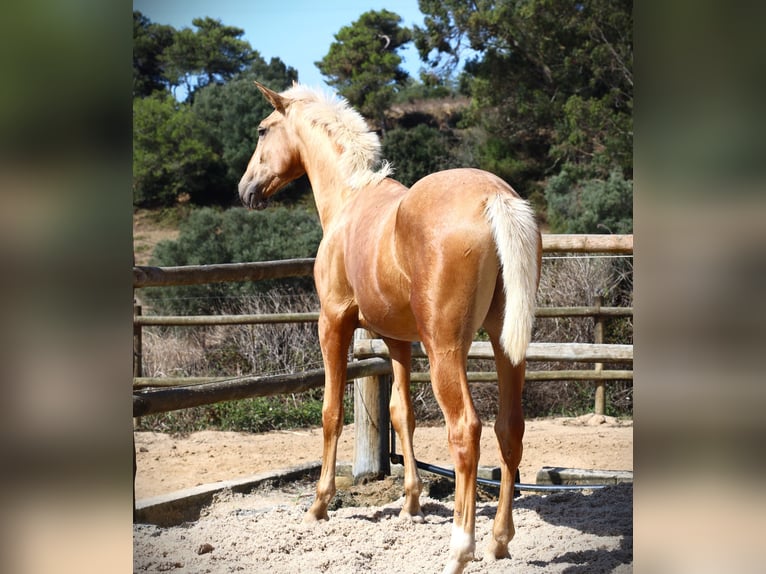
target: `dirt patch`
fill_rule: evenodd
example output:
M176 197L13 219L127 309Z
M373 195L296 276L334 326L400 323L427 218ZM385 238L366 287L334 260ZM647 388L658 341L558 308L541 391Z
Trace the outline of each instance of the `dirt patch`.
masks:
M133 216L133 237L134 265L148 265L155 247L160 241L167 240L176 240L179 234L179 230L177 226L169 226L158 222L156 214L147 210L137 210Z
M361 572L438 572L445 563L451 532L453 506L446 481L423 472L426 488L420 500L427 518L423 524L413 524L398 517L402 501L401 479L393 478L358 486L342 483L328 522L308 526L301 521L313 499L315 482L302 480L276 489L266 488L246 495L224 492L202 512L199 521L165 529L150 525L134 525L134 572L221 573L240 572L351 574ZM483 557L496 507L490 493L479 498L476 524L477 560L469 564L465 573L536 572L543 573L632 572L632 485L624 484L599 490L545 495L525 493L513 503L517 535L511 544L511 559L494 562ZM313 430L262 434L203 432L182 438L150 433L136 433L139 497L277 468L317 459L321 450L321 431ZM538 469L544 465L632 471L632 422L585 417L576 419L547 419L528 421L521 481L532 482ZM449 464L444 429L426 427L415 432L416 456L429 462ZM485 426L482 438L482 464L492 466L497 455L491 428ZM339 460L350 460L353 452L353 427L347 427L341 440Z
M259 434L212 431L198 432L182 437L150 432L135 432L137 458L136 497L142 499L212 482L246 477L270 470L285 468L321 459L322 437L321 428L293 431L282 431ZM553 418L527 420L523 456L520 468L522 482L535 482L536 473L544 466L612 470L633 470L633 422L606 417L587 416L576 418ZM414 440L416 457L420 460L441 466L451 466L444 427L417 427ZM492 425L485 425L482 432L480 465L499 466L499 459ZM351 462L353 458L353 424L345 427L338 446L338 460Z

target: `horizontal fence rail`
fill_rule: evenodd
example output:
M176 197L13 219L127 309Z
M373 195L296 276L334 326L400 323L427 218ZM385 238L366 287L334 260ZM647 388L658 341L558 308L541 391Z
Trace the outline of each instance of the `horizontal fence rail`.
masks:
M542 240L543 252L597 253L628 254L633 254L633 235L599 235L577 234L542 234Z
M534 371L526 370L525 375L525 381L598 381L621 380L633 380L633 370L567 370L545 371ZM496 371L467 371L467 381L472 383L491 382L497 382L498 378ZM412 372L411 381L417 383L430 383L430 372Z
M149 326L195 326L218 325L265 324L317 322L319 318L319 312L301 313L261 314L223 315L175 316L135 316L134 325Z
M535 309L535 318L553 318L576 317L595 317L599 316L610 317L628 317L633 315L633 307L610 307L588 306L586 307L539 307Z
M249 263L237 263L191 266L167 267L133 266L133 287L190 285L223 282L238 282L310 276L313 272L314 258L309 258Z
M222 282L237 282L309 276L313 273L314 258L308 258L249 263L240 263L171 267L133 266L133 288L155 286L189 285ZM544 234L542 238L543 252L631 254L633 250L633 235L593 235Z
M319 312L299 313L212 315L182 316L148 316L138 315L134 317L134 325L141 326L202 326L225 325L267 324L317 322L319 318ZM633 308L627 307L604 307L590 306L588 307L542 307L536 309L535 316L539 318L594 317L598 316L611 317L627 317L633 315Z
M556 371L526 371L525 377L527 381L578 380L584 381L613 380L633 380L633 370L558 370ZM142 377L134 379L134 391L143 389L167 387L188 387L198 385L228 381L232 378L216 377ZM493 371L468 371L467 376L468 382L497 382L497 373ZM412 382L423 383L430 382L430 372L412 372L411 377ZM241 380L254 380L259 377L253 376ZM389 366L389 371L375 374L390 374L391 370ZM293 389L285 392L298 392ZM385 358L385 363L391 365ZM355 364L350 361L349 365Z
M633 346L620 344L562 343L531 343L528 348L526 356L527 361L607 362L629 362L633 360ZM353 350L354 356L358 358L381 357L389 357L388 348L382 339L363 339L354 341ZM468 359L494 359L494 354L490 342L480 341L472 343L468 355ZM428 358L422 343L415 342L412 346L412 358Z
M323 386L325 374L323 368L299 373L267 376L250 376L210 380L205 383L187 386L133 392L133 416L135 417L194 407L226 401L301 392ZM349 362L347 372L347 381L362 377L383 375L391 372L390 362L381 358L371 358L361 361Z

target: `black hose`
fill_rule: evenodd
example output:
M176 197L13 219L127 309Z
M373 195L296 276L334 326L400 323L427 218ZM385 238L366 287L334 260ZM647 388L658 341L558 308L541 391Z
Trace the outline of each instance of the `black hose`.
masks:
M591 490L603 488L610 485L602 484L574 485L549 485L527 484L518 482L520 476L517 469L516 478L517 482L514 483L514 497L518 496L518 491L556 492L561 491ZM416 461L416 465L419 469L451 479L455 480L455 472L449 469L432 465L426 462ZM488 479L477 477L477 484L488 486L499 487L501 483L498 480ZM391 452L390 459L393 464L403 464L404 459L402 455Z

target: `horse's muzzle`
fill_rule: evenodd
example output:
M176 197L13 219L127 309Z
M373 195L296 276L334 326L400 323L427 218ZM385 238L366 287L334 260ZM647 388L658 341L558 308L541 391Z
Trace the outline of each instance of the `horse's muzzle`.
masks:
M262 210L262 209L266 208L268 201L254 183L244 185L240 184L239 192L242 203L250 209Z

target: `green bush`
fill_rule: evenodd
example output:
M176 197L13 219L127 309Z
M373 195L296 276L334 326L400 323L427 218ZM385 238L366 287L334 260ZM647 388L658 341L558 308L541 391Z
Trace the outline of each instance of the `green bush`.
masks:
M448 137L435 128L422 124L410 129L396 129L388 132L382 143L382 156L392 164L395 170L394 175L395 179L408 187L423 177L431 173L457 166L452 158L450 143Z
M175 205L183 194L193 201L205 193L208 188L215 187L220 178L221 166L220 158L206 141L205 126L188 107L180 104L169 96L159 94L144 98L133 99L133 201L136 206L151 207Z
M159 266L179 266L262 261L314 257L322 234L317 215L305 209L291 209L276 206L266 210L254 212L243 209L218 210L211 208L203 208L193 211L181 227L178 240L160 242L155 249L151 264ZM142 295L156 314L201 314L218 312L229 305L233 298L261 294L277 287L298 291L314 289L312 277L268 281L146 288Z
M297 395L290 395L271 397L264 397L221 403L212 406L216 427L223 430L256 432L322 426L322 390L318 389ZM346 394L344 416L344 425L353 422L353 401Z
M633 225L633 182L624 178L619 170L613 171L607 180L593 179L578 181L577 170L565 168L560 174L550 179L545 192L548 208L548 219L553 233L632 233Z
M256 398L225 402L211 405L141 417L137 430L179 433L185 433L211 429L229 431L254 432L264 432L287 429L317 427L322 426L322 388L299 394ZM352 392L344 395L344 424L351 424L354 419Z

